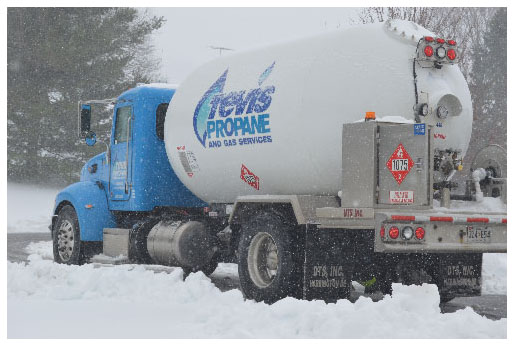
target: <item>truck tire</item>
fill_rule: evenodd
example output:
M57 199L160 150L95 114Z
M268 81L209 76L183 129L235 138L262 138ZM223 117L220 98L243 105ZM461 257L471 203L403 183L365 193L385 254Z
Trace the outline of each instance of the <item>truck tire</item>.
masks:
M80 240L80 230L77 216L74 208L70 205L65 205L59 212L58 217L53 230L53 246L54 262L72 265L80 265L84 263L86 259L82 252L82 244Z
M132 227L129 233L130 244L129 251L129 258L130 260L139 264L155 264L149 253L147 247L147 237L153 226L154 226L160 221L157 219L148 219L137 223Z
M293 226L284 222L282 218L272 213L265 213L256 217L250 222L242 225L240 242L238 248L238 270L241 289L246 298L271 304L289 295L295 295L298 286L302 279L301 273L302 269L295 260L295 251L297 247L292 236Z

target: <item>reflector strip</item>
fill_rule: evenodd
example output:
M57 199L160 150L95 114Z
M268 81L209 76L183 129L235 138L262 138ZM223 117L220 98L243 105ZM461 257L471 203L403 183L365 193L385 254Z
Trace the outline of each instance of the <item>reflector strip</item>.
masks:
M436 222L434 221L443 222L452 222L454 221L453 217L435 216L430 216L430 221Z
M392 215L391 218L392 220L401 221L415 221L416 217L414 216L410 216L396 215Z
M472 223L489 223L489 219L487 218L467 218L467 222Z

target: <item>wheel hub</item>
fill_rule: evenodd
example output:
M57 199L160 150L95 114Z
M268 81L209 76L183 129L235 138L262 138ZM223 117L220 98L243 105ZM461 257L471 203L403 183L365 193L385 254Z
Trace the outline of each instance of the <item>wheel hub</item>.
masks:
M278 250L275 242L271 235L265 232L258 232L250 243L248 254L248 266L250 278L257 287L261 288L265 288L271 285L277 274L279 262L278 259Z
M74 244L74 233L73 226L69 220L63 220L60 225L57 235L57 243L59 255L63 262L67 262L71 257L73 252Z

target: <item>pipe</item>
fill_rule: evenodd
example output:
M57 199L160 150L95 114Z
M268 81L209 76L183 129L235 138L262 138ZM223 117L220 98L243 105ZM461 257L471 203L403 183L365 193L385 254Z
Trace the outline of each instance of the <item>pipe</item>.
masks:
M482 202L483 200L483 193L481 190L480 185L480 181L486 178L487 177L487 173L485 169L483 168L479 168L475 170L474 170L472 174L473 182L474 180L475 187L476 193L475 191L476 201L478 202Z

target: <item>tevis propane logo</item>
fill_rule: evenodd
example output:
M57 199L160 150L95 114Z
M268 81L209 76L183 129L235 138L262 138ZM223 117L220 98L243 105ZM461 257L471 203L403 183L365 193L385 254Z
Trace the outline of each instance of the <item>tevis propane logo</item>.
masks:
M202 145L207 148L268 143L272 142L270 123L270 114L266 112L272 101L272 96L275 91L275 86L262 86L263 83L272 72L275 62L273 62L259 77L257 81L258 87L250 90L234 91L224 93L224 88L228 73L228 68L207 91L196 106L193 118L193 125L197 138Z

